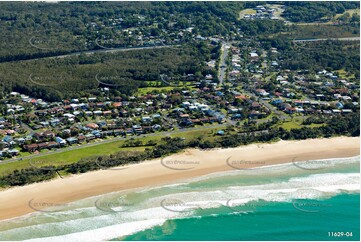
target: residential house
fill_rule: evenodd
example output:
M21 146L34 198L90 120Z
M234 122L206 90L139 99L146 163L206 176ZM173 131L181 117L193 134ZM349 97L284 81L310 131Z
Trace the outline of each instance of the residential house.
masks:
M74 137L69 137L71 138L67 138L66 141L69 142L67 143L71 145L74 144L78 143L78 139Z

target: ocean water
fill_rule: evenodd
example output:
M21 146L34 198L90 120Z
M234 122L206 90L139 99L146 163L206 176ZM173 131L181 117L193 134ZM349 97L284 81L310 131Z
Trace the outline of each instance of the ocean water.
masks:
M352 240L359 241L360 237L360 193L359 156L355 157L291 163L247 170L237 170L205 176L175 184L107 194L45 209L41 208L41 202L51 201L29 201L29 205L34 209L34 213L18 218L0 222L0 240L60 241L139 240Z

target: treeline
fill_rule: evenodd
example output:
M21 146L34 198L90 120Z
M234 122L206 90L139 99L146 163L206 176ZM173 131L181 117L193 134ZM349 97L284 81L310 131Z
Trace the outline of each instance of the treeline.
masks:
M0 2L0 62L30 59L79 51L97 49L101 48L96 44L96 40L105 38L117 42L117 48L136 44L136 39L141 32L143 36L162 36L166 41L169 37L169 33L178 34L179 30L194 26L194 33L204 36L223 35L228 35L230 30L234 29L233 23L237 20L239 12L244 4L240 2L61 2L57 3L35 2ZM129 28L133 28L134 35L130 36L122 31ZM115 27L111 19L122 19ZM163 30L170 32L163 34ZM180 36L173 37L180 38Z
M347 71L355 74L358 79L360 67L359 54L360 45L358 41L339 41L333 40L301 42L294 42L291 40L278 37L279 38L265 39L263 41L265 48L274 47L280 49L283 60L281 63L285 69L297 70L301 69L314 70L318 70L326 68L330 70L337 70L344 69Z
M350 22L337 25L329 25L323 24L313 25L315 24L309 25L291 25L289 32L280 34L284 38L296 39L317 38L337 38L354 37L358 37L360 34L360 29L359 22Z
M161 142L155 145L151 148L146 148L144 152L138 151L124 151L109 155L91 157L82 159L75 163L54 167L54 166L41 169L32 168L28 169L16 170L11 174L1 177L0 182L0 186L4 187L24 185L54 178L57 173L79 174L94 170L105 169L117 166L136 163L140 162L144 160L162 157L178 152L186 148L191 147L205 149L220 147L220 148L235 147L256 142L267 142L278 139L289 140L297 140L310 138L329 137L338 135L353 136L359 136L360 132L359 113L354 113L350 115L334 117L326 121L324 126L316 128L306 128L286 130L282 128L270 128L265 132L256 132L231 134L216 138L214 141L204 138L199 137L188 141L180 138L172 138L168 137L162 138Z
M300 1L298 2L283 2L286 8L282 15L284 17L288 20L295 22L307 22L324 21L322 20L328 21L337 14L343 14L346 10L351 9L360 8L359 2L351 1L336 2L330 1L315 2L307 1Z
M265 35L273 34L288 30L287 26L285 26L283 21L279 20L266 21L264 20L253 20L251 21L242 19L238 21L237 20L237 25L244 36L245 35L250 36L257 37Z
M147 81L159 81L161 73L176 78L181 78L185 74L193 74L199 78L209 73L204 63L212 58L216 59L219 55L221 48L217 45L209 45L204 42L195 42L191 45L170 48L137 50L109 53L100 53L89 55L72 56L65 58L35 60L9 63L0 63L0 76L2 92L9 92L13 90L50 101L58 101L65 97L73 97L91 95L95 95L98 91L98 87L107 87L111 89L111 94L117 96L121 94L130 95L134 94L139 87L147 87Z

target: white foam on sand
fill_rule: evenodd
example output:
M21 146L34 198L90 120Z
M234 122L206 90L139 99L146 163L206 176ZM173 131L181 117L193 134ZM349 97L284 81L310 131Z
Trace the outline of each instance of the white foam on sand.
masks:
M60 220L54 220L55 214L48 215L52 220L46 220L46 214L42 214L32 218L38 224L29 224L9 230L0 232L0 240L17 240L30 239L26 241L99 241L108 240L136 233L162 224L167 220L184 217L196 216L195 211L199 208L205 209L224 206L229 207L235 207L250 203L254 201L287 202L297 199L320 199L333 196L344 192L359 193L360 173L325 173L291 178L287 180L255 185L232 186L222 185L209 188L205 190L194 191L190 188L185 191L176 189L170 190L168 194L159 193L152 190L139 202L130 205L128 211L121 211L122 205L111 207L115 211L121 209L119 213L107 213L94 207L78 208L58 213L59 216L65 216ZM348 159L348 162L355 162L354 159ZM34 239L28 238L43 237Z

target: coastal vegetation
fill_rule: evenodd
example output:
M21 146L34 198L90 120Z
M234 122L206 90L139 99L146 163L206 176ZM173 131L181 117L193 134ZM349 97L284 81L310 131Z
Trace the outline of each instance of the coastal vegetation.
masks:
M357 51L360 47L359 43L355 43L354 41L339 41L335 40L300 42L290 42L281 37L276 38L271 38L264 41L265 45L270 45L280 50L284 59L283 64L284 68L291 69L291 70L306 69L310 71L317 70L323 68L327 68L331 70L335 70L344 69L351 72L358 73L357 76L359 76L360 63L359 62L359 54Z
M359 114L354 114L343 117L334 117L328 120L324 121L326 125L318 127L303 127L299 129L270 128L263 132L263 130L245 133L234 133L214 138L213 132L207 136L201 136L191 139L164 137L157 144L153 143L152 147L146 147L144 151L135 150L129 151L122 151L108 155L99 155L83 158L73 163L56 166L32 167L19 170L15 170L9 174L1 176L0 187L6 187L24 185L51 179L56 178L59 174L77 174L95 170L103 169L137 163L145 160L163 157L180 151L186 148L198 148L202 149L235 147L256 142L268 142L278 140L299 140L313 138L339 136L359 136L360 132ZM321 123L316 120L308 120L307 123ZM143 142L139 142L138 145L143 146Z
M282 16L289 20L293 22L308 22L323 21L327 21L338 14L342 14L347 10L352 9L359 8L359 2L344 2L338 1L340 2L284 2L286 8Z
M11 90L17 91L25 94L51 101L59 101L64 98L96 95L99 87L113 87L110 91L110 96L129 95L133 95L140 87L149 87L149 81L158 81L161 75L167 75L177 80L182 80L185 73L192 74L197 78L203 75L210 74L215 74L215 71L208 70L201 64L208 60L218 58L220 51L219 45L209 45L202 42L198 43L193 43L180 47L155 49L149 50L134 50L122 52L106 53L101 53L86 55L71 56L57 59L44 59L14 62L0 63L0 77L2 81L0 85L0 96ZM166 86L166 83L161 83L162 86Z
M213 2L206 3L202 2L144 2L140 4L136 2L95 2L91 3L61 2L54 4L50 4L43 2L23 3L1 3L0 20L3 24L0 25L0 62L31 59L70 53L79 51L100 49L104 47L114 48L134 46L145 46L161 44L154 42L154 38L163 43L174 43L174 38L183 42L183 36L177 36L179 31L197 25L193 31L203 36L222 35L227 36L230 30L234 29L232 22L237 20L239 10L242 9L243 3L239 2L229 2L225 3ZM184 40L188 38L185 33Z
M51 5L43 2L21 3L1 3L0 16L0 90L1 135L0 150L4 160L19 155L24 158L34 152L39 152L44 162L37 167L29 166L27 159L2 165L0 185L4 187L22 185L51 179L58 175L77 174L166 156L188 148L204 149L234 147L251 143L323 137L359 135L359 42L330 40L299 42L294 40L312 38L338 38L359 36L359 2L279 2L272 4L264 2L146 2L141 4L134 2L79 3L62 2ZM51 154L55 149L63 149L54 139L63 138L64 146L81 145L95 140L94 130L103 139L118 136L117 141ZM253 15L248 18L239 18L239 12L246 9L242 14ZM193 126L204 128L197 131L186 131ZM172 137L161 138L165 131L171 133ZM69 143L68 138L77 139L77 143ZM221 68L225 70L225 77L220 77ZM157 132L161 134L142 137ZM29 149L30 143L35 149Z

